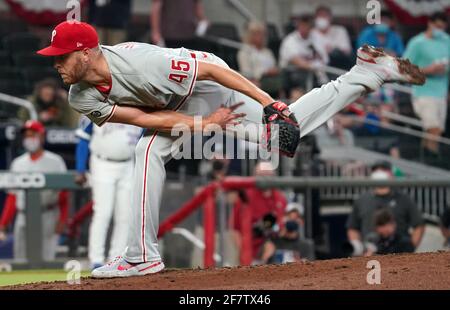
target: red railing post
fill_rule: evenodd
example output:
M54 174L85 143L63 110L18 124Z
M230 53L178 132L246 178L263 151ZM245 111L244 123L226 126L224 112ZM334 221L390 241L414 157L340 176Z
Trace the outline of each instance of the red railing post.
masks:
M245 203L243 206L240 220L241 222L241 239L240 260L240 264L244 266L250 266L253 260L252 230L252 211L249 205Z
M215 265L214 257L215 247L215 191L212 187L204 204L203 209L204 234L204 241L205 245L204 254L204 268L214 267Z

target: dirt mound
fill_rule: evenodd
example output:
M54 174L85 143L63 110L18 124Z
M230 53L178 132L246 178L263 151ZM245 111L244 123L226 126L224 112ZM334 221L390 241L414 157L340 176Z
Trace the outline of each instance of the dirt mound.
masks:
M69 285L64 282L40 283L8 287L5 289L52 289L57 290L128 289L157 289L225 289L250 289L254 290L267 289L380 289L450 289L450 252L431 253L402 255L377 256L369 258L356 258L275 265L248 267L186 270L168 270L158 274L132 278L120 279L108 279L104 280L88 278L81 279L81 285ZM376 260L380 262L381 272L381 285L369 285L366 280L369 270L366 264L371 260Z

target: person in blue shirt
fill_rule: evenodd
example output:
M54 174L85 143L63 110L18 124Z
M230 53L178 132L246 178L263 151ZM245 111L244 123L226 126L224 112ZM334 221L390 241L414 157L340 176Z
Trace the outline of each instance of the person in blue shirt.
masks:
M404 45L401 37L393 28L393 17L391 13L387 11L381 11L381 23L369 26L363 29L359 36L357 40L357 48L358 48L365 44L383 48L387 52L395 56L401 56L404 51Z
M420 68L427 78L425 84L419 87L412 86L412 100L414 111L421 119L424 129L427 133L439 136L444 132L447 112L447 102L449 79L450 37L445 31L448 25L447 17L445 13L435 13L429 19L427 29L410 40L403 57L408 59ZM430 159L430 163L439 160L439 153L438 143L433 140L425 139L424 143L426 159Z

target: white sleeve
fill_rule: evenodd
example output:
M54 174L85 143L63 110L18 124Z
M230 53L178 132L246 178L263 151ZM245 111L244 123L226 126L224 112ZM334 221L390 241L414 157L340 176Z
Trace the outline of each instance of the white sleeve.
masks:
M106 122L111 118L113 114L115 109L115 105L100 101L92 97L88 94L86 89L82 89L80 85L72 85L69 92L69 102L70 106L78 112L86 116L93 122L99 126L103 125Z

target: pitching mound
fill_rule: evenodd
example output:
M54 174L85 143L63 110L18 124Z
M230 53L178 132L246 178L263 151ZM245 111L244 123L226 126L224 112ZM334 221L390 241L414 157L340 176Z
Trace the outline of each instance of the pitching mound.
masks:
M113 289L142 289L155 290L179 289L183 290L190 289L232 289L243 290L250 289L254 290L267 289L368 289L450 289L450 252L431 253L402 255L378 256L367 258L359 258L343 259L281 265L270 265L266 266L188 270L168 270L158 274L126 279L108 279L104 280L88 278L83 278L80 285L69 285L64 282L42 283L5 287L7 289L50 289L61 290L68 289L72 290ZM366 264L371 260L376 260L380 262L381 270L381 285L369 285L366 280L369 270Z

